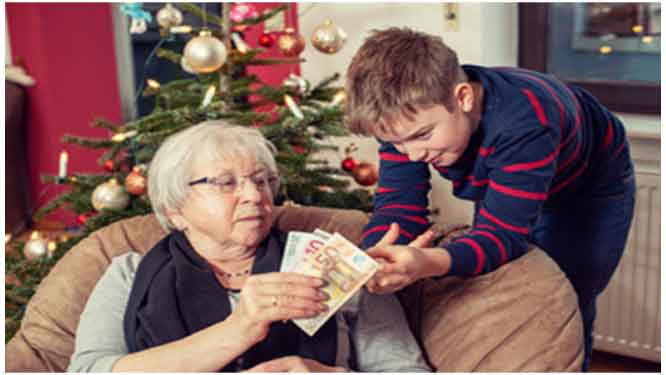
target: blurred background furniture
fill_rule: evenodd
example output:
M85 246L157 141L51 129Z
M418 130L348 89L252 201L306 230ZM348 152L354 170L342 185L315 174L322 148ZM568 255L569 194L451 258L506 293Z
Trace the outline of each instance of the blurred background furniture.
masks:
M5 80L5 232L14 235L28 228L31 218L27 176L28 164L25 138L26 130L25 123L27 104L27 97L24 89L21 85Z

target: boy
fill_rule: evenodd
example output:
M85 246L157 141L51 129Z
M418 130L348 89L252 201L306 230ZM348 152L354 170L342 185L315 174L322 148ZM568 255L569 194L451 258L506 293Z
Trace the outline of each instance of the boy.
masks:
M373 292L386 293L398 290L421 278L450 275L469 276L487 273L525 253L528 241L535 243L552 257L567 275L577 293L584 323L585 351L584 369L588 369L597 296L606 286L622 255L633 215L635 188L633 167L623 124L587 92L540 73L514 68L488 68L471 65L460 66L455 53L437 37L405 29L391 28L372 34L355 55L347 72L346 89L347 93L346 124L353 133L375 136L380 142L380 176L374 204L374 215L365 229L362 246L383 263L381 271L367 287ZM445 178L452 180L454 196L476 202L473 230L442 248L422 248L423 236L416 237L428 228L427 211L430 173L429 163Z

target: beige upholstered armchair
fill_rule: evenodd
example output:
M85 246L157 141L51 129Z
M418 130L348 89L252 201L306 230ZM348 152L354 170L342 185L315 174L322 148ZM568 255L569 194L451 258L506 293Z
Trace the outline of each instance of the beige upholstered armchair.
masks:
M539 249L533 247L527 254L491 273L471 279L445 278L439 281L429 280L414 285L400 296L414 330L436 371L531 371L579 371L583 357L582 328L575 292L558 266ZM65 371L74 348L74 336L81 313L94 286L114 257L131 250L144 253L165 235L154 216L150 215L120 221L96 232L73 248L60 260L43 282L29 304L20 329L6 347L6 371L13 372ZM280 229L309 231L320 228L330 232L338 232L358 244L368 216L360 211L304 207L281 207L276 210L275 219Z

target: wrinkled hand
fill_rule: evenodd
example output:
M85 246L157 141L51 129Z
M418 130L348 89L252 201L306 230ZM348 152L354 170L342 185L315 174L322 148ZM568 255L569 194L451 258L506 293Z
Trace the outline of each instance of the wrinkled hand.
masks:
M265 373L280 372L298 372L302 373L307 372L315 372L319 373L324 372L346 372L347 370L341 367L329 367L314 360L295 356L286 356L262 363L248 370L247 372L261 372Z
M428 230L419 236L407 245L393 245L399 236L399 225L393 222L389 229L382 239L373 247L368 250L367 254L374 258L380 265L379 270L366 285L368 291L378 294L388 294L402 289L419 279L427 276L426 271L430 266L430 261L422 249L430 246L435 236L434 231Z
M241 293L238 305L232 314L240 323L240 327L244 330L246 338L252 339L255 343L264 339L267 335L270 324L277 321L285 321L289 319L312 317L326 310L327 306L322 302L329 297L318 289L326 283L320 278L288 272L284 273L274 272L250 276L246 281Z

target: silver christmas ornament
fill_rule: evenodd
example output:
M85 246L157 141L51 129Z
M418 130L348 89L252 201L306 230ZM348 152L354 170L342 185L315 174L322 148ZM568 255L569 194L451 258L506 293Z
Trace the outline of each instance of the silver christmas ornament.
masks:
M48 251L47 242L43 239L34 231L31 239L26 242L23 249L23 253L28 260L33 260L41 258L47 255Z
M92 204L95 210L99 211L103 209L116 210L121 210L127 207L129 200L129 195L123 186L119 185L115 179L110 179L109 181L100 185L93 191L92 198Z
M168 29L174 26L178 26L182 24L183 20L183 16L180 10L174 7L173 7L171 3L167 3L162 9L160 9L156 15L156 20L159 25L163 28Z
M339 27L333 24L331 20L326 20L323 24L317 27L314 31L311 39L312 45L320 51L329 54L337 53L345 44L347 36L345 32Z
M227 56L227 50L223 42L217 38L215 38L209 30L202 30L198 36L191 39L186 45L183 54L188 65L197 73L209 73L217 70L225 63Z

